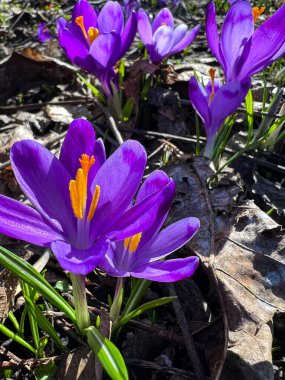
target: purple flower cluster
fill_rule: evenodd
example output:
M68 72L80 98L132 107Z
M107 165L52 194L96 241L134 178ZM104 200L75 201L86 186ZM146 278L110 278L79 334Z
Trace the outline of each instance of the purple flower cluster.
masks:
M211 81L204 87L198 83L196 79L192 77L189 84L189 96L193 106L202 119L205 126L207 141L205 152L205 156L212 157L215 134L223 124L226 117L234 112L244 99L250 86L250 76L262 70L285 53L285 4L255 30L254 26L258 18L264 11L264 7L256 7L252 8L248 0L230 0L231 5L225 18L220 34L216 22L215 6L212 1L208 6L206 14L206 32L209 48L221 65L224 71L226 83L223 85L214 80L212 71Z
M199 31L199 25L187 34L187 26L183 24L174 29L173 17L167 8L161 10L151 25L147 15L141 9L137 15L133 8L139 5L139 1L126 1L123 5L126 14L131 14L125 24L124 21L124 15L122 7L115 1L107 1L98 15L87 0L79 0L76 4L73 10L71 23L62 18L58 22L58 30L59 42L69 59L79 67L97 76L101 83L105 94L108 98L112 96L112 90L111 81L117 82L116 74L114 70L114 66L126 53L133 41L137 30L137 21L139 25L139 33L149 53L151 59L154 63L158 63L167 57L184 49L193 41Z
M124 143L107 159L102 139L97 139L92 125L84 119L76 119L70 126L63 144L59 158L35 141L25 140L15 143L11 150L11 162L15 176L23 191L33 206L33 208L10 198L0 195L0 233L41 246L51 248L62 268L75 274L85 275L98 266L112 276L131 276L159 281L175 281L192 275L198 265L198 257L160 261L165 257L187 242L199 229L199 220L191 217L181 220L159 232L167 216L175 191L175 183L164 172L157 170L150 175L139 189L146 163L146 153L142 145L136 141L129 140Z

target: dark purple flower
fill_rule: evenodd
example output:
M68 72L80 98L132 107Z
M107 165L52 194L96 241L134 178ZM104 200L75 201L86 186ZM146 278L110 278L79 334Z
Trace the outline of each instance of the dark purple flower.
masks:
M54 38L54 36L50 33L46 23L40 23L37 30L37 38L40 43L43 43Z
M73 10L71 23L62 18L58 22L58 28L59 42L69 59L75 64L81 68L97 76L101 83L104 91L108 97L112 96L112 92L110 83L112 79L116 83L116 74L113 68L117 61L122 58L132 43L136 33L137 25L136 15L133 11L125 25L124 21L124 17L122 9L118 2L108 1L104 6L98 16L92 6L85 0L79 0L76 4Z
M223 67L227 82L239 81L256 73L262 70L283 54L285 49L285 4L254 31L254 22L262 11L262 9L253 9L247 0L237 0L232 3L224 21L221 32L219 37L215 14L215 6L213 2L209 4L206 14L206 31L209 48Z
M199 264L198 258L194 256L186 258L161 261L164 258L179 248L192 238L199 228L200 224L197 218L190 217L179 221L167 227L159 232L166 218L174 196L175 188L174 182L163 172L158 170L151 174L145 181L138 193L134 206L156 192L162 187L165 189L164 197L157 198L157 208L156 217L150 222L148 227L144 232L129 236L123 240L110 241L109 249L99 265L104 271L110 275L120 277L130 276L162 282L169 282L183 279L192 275Z
M250 87L250 80L248 78L240 82L232 82L222 85L222 83L214 79L214 70L211 68L210 73L211 79L204 88L193 75L189 82L189 97L193 106L203 121L207 138L207 142L204 153L205 156L212 158L212 152L215 136L217 132L223 124L225 119L235 111L244 99Z
M139 9L139 8L141 5L141 0L123 0L122 4L122 8L125 16L127 18L130 16L133 11Z
M149 54L150 60L154 63L159 63L166 58L183 50L188 47L197 35L200 29L200 25L198 25L192 29L188 34L186 24L181 24L174 29L174 21L171 13L167 8L163 8L156 16L152 24L151 24L147 13L141 9L138 12L138 30L140 37L146 48Z
M135 141L130 140L122 144L106 161L104 146L101 139L96 140L93 126L84 119L77 119L70 125L58 159L47 149L35 141L25 140L15 143L11 150L11 162L16 179L34 208L4 196L0 196L0 232L14 238L24 240L37 245L51 248L62 267L72 273L85 275L94 269L108 248L107 239L121 239L145 230L155 216L157 199L164 199L166 189L162 188L130 209L129 206L140 184L146 163L146 153L142 145Z

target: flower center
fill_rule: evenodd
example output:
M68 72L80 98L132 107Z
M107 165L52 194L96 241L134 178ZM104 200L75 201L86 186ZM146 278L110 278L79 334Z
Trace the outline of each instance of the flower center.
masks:
M78 16L77 18L76 16L75 22L80 28L85 38L89 43L90 44L92 44L94 40L98 37L99 33L99 32L98 28L91 27L86 31L84 23L84 17L82 16Z
M124 248L126 251L127 249L129 253L133 253L137 250L139 243L141 239L142 233L138 233L128 238L124 239Z
M71 180L69 183L69 189L72 208L74 214L76 218L81 219L85 218L86 210L87 192L88 178L88 174L92 166L95 162L94 156L89 157L87 154L82 154L79 160L81 167L77 171L75 180ZM87 217L87 221L91 221L93 217L97 207L99 199L100 193L100 186L96 185Z
M261 14L264 12L265 8L266 7L253 7L252 10L253 17L254 21L255 24Z
M215 72L216 70L212 68L209 70L210 80L211 78L212 91L209 98L209 102L208 104L210 107L211 102L212 102L215 95Z

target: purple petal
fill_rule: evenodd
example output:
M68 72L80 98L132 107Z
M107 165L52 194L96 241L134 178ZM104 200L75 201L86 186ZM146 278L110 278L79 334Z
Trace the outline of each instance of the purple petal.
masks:
M92 234L95 236L105 230L117 221L130 204L137 190L144 172L146 161L146 152L142 145L136 141L128 140L119 147L106 161L101 167L95 177L91 189L93 193L96 185L100 186L101 190L98 207L91 222Z
M135 252L137 265L141 265L145 264L149 262L156 261L170 254L180 248L196 234L200 226L200 222L199 219L193 217L189 217L172 224L164 229L160 232L151 240L146 244L144 246L140 245L137 251Z
M192 29L183 39L172 48L170 53L172 54L176 54L176 53L181 51L188 47L196 37L200 30L200 25L198 25Z
M96 73L96 69L94 61L90 55L89 56L89 51L87 45L75 36L70 30L66 29L60 29L58 35L59 43L65 52L70 61L81 68L94 74Z
M72 210L69 193L69 182L71 178L69 174L61 162L49 151L37 142L28 140L23 140L14 144L11 150L11 162L15 176L22 189L36 209L40 212L42 216L48 220L52 219L51 223L60 223L63 231L70 236L74 236L76 229L76 221Z
M205 88L206 94L207 92L208 100L209 98L212 93L212 82L213 81L209 80L206 85ZM223 86L222 82L216 79L214 79L214 93L215 95L222 86Z
M192 105L203 121L204 125L206 126L210 124L211 120L210 112L207 100L207 94L202 85L198 82L194 76L190 78L189 85L189 97L192 104Z
M221 37L221 48L226 66L226 73L227 81L234 80L237 61L241 54L248 39L250 38L254 31L254 25L251 4L246 0L242 0L233 4L230 8L227 14L222 28Z
M121 39L119 35L114 32L110 33L100 34L95 40L91 46L90 53L95 60L99 63L103 70L107 71L111 69L116 62L119 56L122 47L121 44Z
M112 31L115 31L121 36L123 32L124 24L124 17L122 9L120 5L117 1L108 1L103 7L98 17L98 22L100 33L108 33Z
M152 36L153 36L151 24L148 16L144 10L143 9L139 9L137 16L138 26L138 32L142 41L144 45L151 45L152 43Z
M235 78L240 80L253 74L263 69L272 63L272 58L282 47L285 42L284 22L285 14L285 5L284 5L275 13L257 29L248 42L245 47L244 52L240 60L240 65L239 63L240 70ZM282 55L282 50L279 51Z
M120 252L116 249L117 247L117 243L110 243L108 249L106 253L102 258L101 262L98 264L100 268L101 269L106 273L109 275L116 277L123 277L130 276L129 272L124 270L120 268L120 261L121 257Z
M153 41L154 47L156 51L162 58L166 57L168 52L171 50L173 43L174 38L173 33L173 28L171 28L166 26L162 26L156 30L153 36Z
M0 233L10 236L10 237L26 241L32 244L41 246L50 247L51 242L62 238L60 231L55 227L47 224L39 213L30 207L25 205L20 202L1 195L0 196Z
M138 203L145 199L149 196L167 187L167 197L163 196L163 204L159 206L159 212L154 211L154 217L148 224L147 230L143 233L140 244L143 245L148 241L159 231L163 224L166 218L170 208L175 192L175 185L173 181L168 177L166 173L160 170L156 170L150 175L147 178L144 182L139 191L136 199L136 203ZM161 202L158 198L157 204ZM163 214L162 210L166 211Z
M242 82L234 82L228 83L221 87L214 97L210 107L212 119L211 124L211 134L215 134L225 119L234 112L240 105L244 99L249 89L250 85L250 79L247 79Z
M220 50L220 43L218 29L216 21L216 18L215 5L212 1L208 6L206 12L206 34L208 45L212 53L223 66L223 57L221 57Z
M75 21L77 17L83 16L83 20L86 31L88 33L89 28L92 27L96 28L97 26L97 15L94 9L90 3L89 5L89 2L85 0L79 0L75 5L73 9L72 18L72 22L75 26L76 25ZM80 28L79 25L78 28Z
M153 235L161 221L168 212L174 196L175 188L174 180L170 179L166 186L157 192L144 199L124 213L118 221L112 227L110 233L107 234L109 238L120 240L134 235L143 231L146 236L146 238ZM142 239L146 240L143 236Z
M106 242L102 241L98 242L96 246L93 246L88 249L78 249L72 246L66 242L61 240L57 240L51 244L51 248L59 263L63 269L75 274L85 275L89 273L94 270L100 261L107 250Z
M199 264L199 259L194 256L189 258L181 259L177 259L157 262L149 264L146 266L139 267L134 271L130 273L133 277L147 279L152 281L163 282L172 282L184 279L193 275Z
M65 167L70 174L71 178L75 178L76 173L80 166L79 160L82 154L86 154L90 156L94 154L95 142L95 132L93 127L91 123L86 120L81 118L82 119L75 119L70 125L63 143L59 159Z
M152 32L155 33L157 29L161 27L161 26L165 26L169 27L173 29L174 27L174 22L173 17L169 9L165 8L163 8L156 16L154 19L152 26Z
M181 24L174 29L173 37L174 37L173 41L173 45L175 45L179 43L185 36L188 28L187 29L187 25L183 24Z
M124 31L122 35L122 46L120 54L120 58L124 56L124 55L131 45L134 39L137 29L137 17L135 12L132 12L126 24Z
M143 183L138 192L135 203L137 204L146 198L153 194L162 189L170 182L170 178L168 176L164 171L160 170L156 170L150 174Z

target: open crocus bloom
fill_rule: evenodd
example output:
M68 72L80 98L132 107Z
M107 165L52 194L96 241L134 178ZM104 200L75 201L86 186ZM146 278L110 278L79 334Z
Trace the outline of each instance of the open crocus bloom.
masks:
M135 141L130 140L122 144L106 161L103 143L100 139L96 140L94 130L90 123L82 119L76 119L70 126L62 147L59 159L44 147L35 141L25 140L15 143L11 150L11 161L14 173L18 182L34 208L4 196L0 196L0 233L38 245L51 248L62 268L76 274L86 274L95 268L108 248L105 235L117 239L123 239L128 236L145 230L156 211L155 207L157 198L163 198L165 193L165 183L156 193L129 209L130 204L140 184L146 163L146 153L142 145Z
M79 0L76 4L73 10L71 23L62 18L58 22L58 32L59 42L69 59L75 64L81 68L97 76L101 82L103 90L107 96L111 96L110 80L115 80L116 76L113 67L124 55L130 46L136 33L137 25L136 12L132 12L125 26L124 17L122 9L118 2L108 1L104 6L98 16L92 6L85 0Z
M177 53L183 50L190 45L197 35L200 29L200 25L198 25L187 34L187 26L181 23L178 27L174 28L174 21L171 13L167 8L163 8L156 16L152 24L151 24L148 16L144 10L140 9L138 12L138 30L140 37L146 48L149 54L150 60L154 63L159 63L169 56Z
M128 237L123 240L109 241L109 249L99 265L105 272L112 276L121 277L131 276L141 278L162 282L169 282L183 279L192 275L197 267L199 262L198 257L192 257L162 261L161 260L186 243L196 233L199 228L200 224L197 218L190 217L179 221L171 225L159 232L166 218L174 196L175 186L172 180L163 172L158 170L148 177L140 189L137 196L135 205L150 196L163 186L166 189L164 185L171 184L166 188L167 196L157 199L157 208L156 217L151 220L148 227L145 231Z
M201 118L204 124L207 138L207 141L204 153L205 156L212 158L215 135L223 124L225 119L236 110L244 99L250 87L250 79L248 78L240 82L232 82L222 85L222 83L214 79L215 70L210 69L210 75L211 79L204 88L193 75L189 82L189 98L194 108Z
M235 0L231 5L223 24L220 36L219 37L215 14L215 6L213 2L209 4L206 14L206 31L209 48L223 67L227 82L241 80L254 74L262 70L283 54L285 50L285 4L254 31L254 24L258 17L265 10L256 7L252 8L250 4L247 0Z

